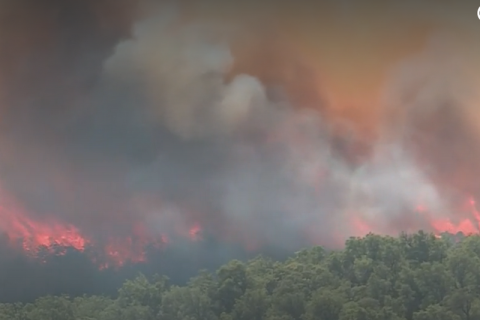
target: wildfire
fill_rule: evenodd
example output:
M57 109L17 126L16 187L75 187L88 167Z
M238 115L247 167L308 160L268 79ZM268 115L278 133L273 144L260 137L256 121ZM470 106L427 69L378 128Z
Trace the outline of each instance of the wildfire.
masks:
M200 239L201 237L201 228L199 224L195 224L192 228L190 228L189 232L189 236L191 240L195 241Z
M432 220L432 226L436 232L440 233L447 232L453 234L462 233L467 235L470 234L476 234L480 232L480 214L477 209L475 199L472 197L470 197L465 205L467 210L470 216L466 218L461 219L459 222L455 223L447 219Z
M51 250L55 247L65 248L70 247L80 251L84 251L86 246L91 242L81 235L80 231L74 226L51 221L48 223L35 221L29 218L22 209L11 201L7 201L5 195L0 206L0 227L8 236L11 241L16 243L20 242L23 249L27 252L34 254L38 252L39 248L46 248Z
M85 235L75 226L57 221L51 218L46 223L31 219L22 207L4 195L0 207L0 230L6 234L11 245L18 247L31 257L38 257L40 252L52 255L64 255L69 248L81 252L86 252L88 248L94 250L88 250L92 260L101 269L112 267L116 268L124 265L128 262L133 263L146 262L148 249L160 249L170 241L167 235L149 236L145 226L137 225L132 231L133 236L123 237L110 237L106 243L100 248L94 239ZM198 223L189 229L189 237L192 241L200 239L201 228Z
M40 250L46 250L50 254L64 255L68 247L84 253L86 248L95 245L95 241L83 235L80 230L71 225L52 221L48 223L36 221L28 217L20 207L12 202L7 203L3 202L0 208L0 227L7 235L12 244L20 244L22 249L31 256L37 256ZM146 229L142 226L137 226L133 231L133 236L122 238L111 238L101 251L100 255L92 256L92 260L102 269L110 267L122 267L126 262L135 263L146 262L146 251L148 247L157 249L161 248L169 242L169 238L165 234L158 237L148 237ZM438 235L445 232L453 234L462 233L466 235L480 233L480 213L477 209L475 200L470 198L464 208L470 215L456 222L443 218L439 219L433 218L426 206L420 205L416 208L417 213L427 218L433 232ZM355 216L351 222L358 235L362 235L372 231L368 223ZM197 222L188 230L188 236L193 242L201 239L202 228Z
M6 197L6 193L0 190L3 194L0 205L0 228L8 237L11 244L18 246L29 256L38 257L40 252L55 255L64 255L69 248L90 255L93 262L97 264L100 269L123 266L127 263L139 263L147 261L147 253L149 249L161 249L172 240L165 234L154 236L150 234L144 225L138 224L131 231L131 236L125 237L111 237L101 245L93 238L86 235L75 226L46 217L43 221L32 219L22 207L10 198ZM475 199L471 196L459 210L463 217L455 222L450 219L436 217L426 206L421 204L416 207L417 214L427 221L431 231L438 235L446 232L452 234L462 233L466 235L471 234L476 234L480 232L480 213L477 208ZM377 229L371 223L360 218L360 214L352 214L350 220L346 222L348 229L358 236L364 235ZM201 241L202 231L201 225L196 221L183 236L187 237L192 241Z

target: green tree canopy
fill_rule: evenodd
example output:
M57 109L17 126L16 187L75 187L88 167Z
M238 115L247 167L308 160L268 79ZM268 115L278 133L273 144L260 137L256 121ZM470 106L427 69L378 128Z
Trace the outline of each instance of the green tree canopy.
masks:
M185 286L170 286L167 278L158 276L150 279L141 274L133 279L127 280L119 290L116 298L101 296L85 296L72 298L65 296L48 296L39 298L33 303L0 304L0 320L270 320L480 320L480 236L456 237L454 242L450 236L444 235L440 238L424 232L409 235L403 234L396 238L370 234L361 238L349 238L343 250L329 252L320 246L301 250L285 261L281 262L260 256L248 262L234 260L222 266L214 274L203 270Z

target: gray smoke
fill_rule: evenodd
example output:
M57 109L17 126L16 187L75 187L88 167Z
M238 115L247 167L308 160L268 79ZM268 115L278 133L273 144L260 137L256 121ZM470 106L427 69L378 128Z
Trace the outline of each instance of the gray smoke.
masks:
M150 234L186 233L191 226L198 224L207 232L223 240L253 247L272 245L289 248L313 242L331 246L343 243L345 237L366 232L393 233L431 227L427 219L416 211L420 203L441 216L448 215L451 208L445 196L455 192L480 190L472 180L451 183L456 161L461 161L461 167L474 169L476 141L458 107L464 95L452 77L458 65L444 65L451 53L427 52L417 61L408 61L392 85L392 93L386 97L387 123L381 139L364 142L357 133L355 124L343 119L330 119L321 99L313 101L312 109L298 108L288 89L247 73L230 74L236 58L231 48L239 29L225 27L221 22L181 21L176 6L164 6L153 10L130 28L131 17L118 19L113 28L104 27L93 4L80 4L72 0L70 5L60 6L61 14L54 10L55 1L39 15L53 24L44 28L45 38L2 50L3 115L1 140L0 177L5 190L20 202L35 220L51 217L75 225L88 236L99 239L129 235L139 225L146 225ZM467 149L475 153L469 161L450 157ZM355 150L366 146L372 152L359 161ZM444 149L442 139L452 139L453 144ZM424 158L432 163L431 167L422 167ZM15 44L13 36L6 44ZM448 185L453 191L438 186ZM453 129L442 135L446 127ZM438 55L438 60L426 61Z

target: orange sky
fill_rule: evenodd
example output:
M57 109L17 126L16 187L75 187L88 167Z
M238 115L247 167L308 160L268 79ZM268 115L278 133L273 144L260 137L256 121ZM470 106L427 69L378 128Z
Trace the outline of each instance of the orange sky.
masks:
M475 14L478 6L474 1L423 0L425 1L327 1L317 2L281 1L243 2L239 4L227 1L212 1L192 2L188 8L189 17L202 17L205 22L220 21L228 25L247 26L240 45L233 45L237 71L251 73L262 78L263 74L268 74L267 78L287 77L285 73L286 61L297 60L308 70L309 81L302 81L301 75L290 76L289 83L295 87L304 100L316 96L312 91L312 82L318 83L317 90L333 109L350 118L358 120L368 126L379 114L379 100L389 77L398 63L421 53L433 36L448 36L456 41L452 46L457 46L462 55L467 55L466 65L479 71L480 61L474 53L480 53L480 22ZM306 84L310 88L300 88ZM255 56L252 52L263 56ZM249 57L245 63L245 56Z

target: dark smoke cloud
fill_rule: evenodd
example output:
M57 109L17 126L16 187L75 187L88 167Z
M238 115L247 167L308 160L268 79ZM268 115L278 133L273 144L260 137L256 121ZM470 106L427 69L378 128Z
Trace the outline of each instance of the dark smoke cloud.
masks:
M113 53L114 46L122 39L128 37L134 17L135 2L129 1L31 1L2 1L0 65L2 88L2 132L3 148L2 175L7 188L20 198L28 208L37 213L61 214L65 211L91 220L96 214L87 209L80 212L80 205L91 202L101 207L100 189L114 197L121 196L119 191L115 191L114 184L119 181L107 181L109 176L117 179L114 172L100 162L108 160L94 153L87 154L81 150L81 138L71 131L89 116L95 107L91 97L100 80L103 62ZM101 176L95 177L95 171L102 171ZM82 132L88 133L91 128L85 127ZM93 179L85 185L89 180L84 176L89 176ZM80 194L75 193L77 188L81 190Z
M3 184L30 212L41 218L50 215L77 226L88 235L128 235L136 224L148 222L155 234L199 222L208 232L218 232L233 242L246 241L286 244L303 242L302 229L313 222L323 221L316 233L326 232L332 215L343 202L338 177L331 177L326 190L320 195L315 194L315 181L303 181L299 179L305 166L310 166L313 174L322 166L339 166L339 174L343 174L341 161L335 164L328 124L322 123L320 115L293 111L287 98L271 93L260 80L247 74L232 75L226 79L234 60L224 31L216 25L193 23L178 26L176 7L161 7L159 12L132 26L132 39L120 41L129 31L121 18L118 26L102 29L93 5L75 3L41 8L44 15L35 16L39 27L45 25L45 38L31 44L5 64L19 68L27 64L24 75L18 69L5 72L5 79L14 78L8 86L4 122L5 156L2 173ZM290 145L291 134L306 142L299 154ZM321 148L306 160L301 159L308 148ZM268 139L280 139L280 143L267 144Z

